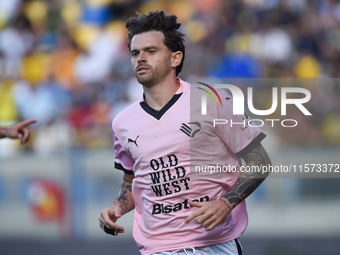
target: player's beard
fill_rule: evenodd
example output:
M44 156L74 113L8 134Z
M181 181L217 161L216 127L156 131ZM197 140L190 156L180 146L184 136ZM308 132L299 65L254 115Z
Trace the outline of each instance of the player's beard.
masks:
M141 84L146 87L151 87L158 84L159 83L168 75L171 70L171 66L166 63L163 63L163 64L153 67L152 67L148 65L144 66L148 68L148 74L144 74L140 75L136 72L139 67L135 70L135 74L137 81Z

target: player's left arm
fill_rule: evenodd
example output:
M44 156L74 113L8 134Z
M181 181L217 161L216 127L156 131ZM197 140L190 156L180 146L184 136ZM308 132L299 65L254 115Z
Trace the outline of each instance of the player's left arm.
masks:
M236 182L231 188L220 200L224 201L230 210L234 209L234 208L251 194L265 179L269 175L270 171L264 171L262 172L262 166L267 166L271 165L271 161L268 155L265 150L261 144L259 144L250 152L241 158L245 161L247 166L253 167L259 169L261 171L257 172L256 171L252 172L248 172L246 171L242 172Z
M206 202L189 202L190 206L201 207L193 213L186 219L186 223L197 217L197 223L202 224L204 228L208 231L213 229L221 223L235 207L250 195L264 180L269 174L269 172L262 173L262 171L256 172L249 172L244 171L240 175L235 183L225 195L224 195L218 200ZM254 167L255 166L262 170L262 166L269 166L271 162L270 158L261 144L259 144L247 154L242 157L247 166Z

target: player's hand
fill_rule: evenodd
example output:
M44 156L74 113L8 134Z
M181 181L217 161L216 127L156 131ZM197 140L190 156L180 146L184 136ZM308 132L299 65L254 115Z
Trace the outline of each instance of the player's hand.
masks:
M121 213L122 211L120 207L116 205L113 205L101 211L99 218L98 218L100 222L100 228L106 232L106 233L111 234L117 236L119 232L120 233L124 233L124 227L116 224L117 219L121 217Z
M193 202L189 201L189 203L192 207L196 207L200 208L198 209L189 216L186 218L185 223L189 222L195 218L197 218L197 223L202 224L202 226L206 229L204 230L211 231L217 226L224 220L225 220L231 210L231 208L227 203L226 199L222 200L224 198L221 198L221 199L213 201L203 202Z
M30 133L27 127L27 126L37 122L35 121L37 120L28 120L16 124L10 127L6 128L5 132L5 136L10 138L14 138L21 139L21 144L25 144L29 139Z

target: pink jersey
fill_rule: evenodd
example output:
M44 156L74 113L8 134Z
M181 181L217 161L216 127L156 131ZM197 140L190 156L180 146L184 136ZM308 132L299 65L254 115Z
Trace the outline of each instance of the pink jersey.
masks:
M240 236L246 228L248 220L245 202L240 203L228 216L224 222L211 231L206 231L204 227L193 220L187 224L184 223L185 219L198 208L189 206L188 201L198 201L202 202L216 200L225 194L235 182L240 172L212 174L205 171L204 165L234 166L239 167L240 162L239 158L247 153L259 143L265 136L258 128L239 125L217 125L213 127L212 119L223 119L241 122L246 116L233 116L232 111L232 100L226 99L229 95L223 91L219 93L223 101L223 106L216 106L212 100L208 100L208 108L211 114L202 117L200 102L193 104L193 96L200 98L203 91L199 90L187 83L180 80L180 87L172 99L160 111L156 111L147 105L143 99L132 104L119 114L112 123L115 154L115 167L128 173L132 173L136 176L133 181L132 190L135 204L133 236L141 253L145 255L163 251L170 251L184 248L211 245L230 241Z

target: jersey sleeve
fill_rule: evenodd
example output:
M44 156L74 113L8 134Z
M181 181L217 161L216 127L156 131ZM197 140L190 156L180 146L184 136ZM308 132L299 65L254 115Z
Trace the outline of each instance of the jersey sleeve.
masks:
M123 171L127 174L134 174L133 170L134 160L128 151L126 151L124 147L121 144L117 136L114 131L112 131L114 148L115 154L114 164L115 168Z
M216 124L216 130L217 134L233 153L238 157L242 157L248 153L260 143L266 136L255 123L251 122L251 118L245 113L242 115L233 115L233 101L231 97L226 92L222 92L223 98L227 98L223 102L223 106L218 106L216 112L217 118L220 119L222 124Z

